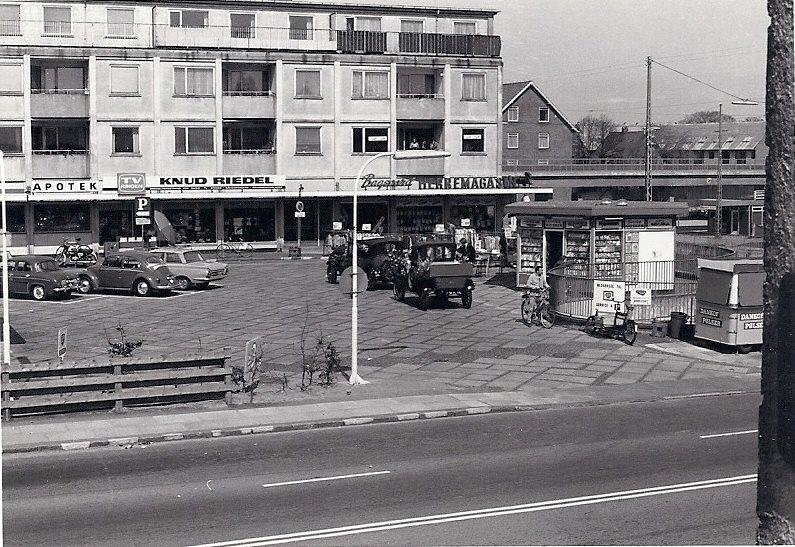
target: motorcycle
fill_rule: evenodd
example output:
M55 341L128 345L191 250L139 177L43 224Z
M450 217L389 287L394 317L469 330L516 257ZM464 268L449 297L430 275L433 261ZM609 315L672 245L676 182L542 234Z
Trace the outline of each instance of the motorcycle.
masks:
M637 325L634 320L627 318L633 308L631 305L626 305L627 311L625 312L616 311L614 316L612 325L604 323L604 316L599 314L598 309L595 314L588 317L585 327L585 332L591 335L595 335L622 340L629 345L634 344L637 336Z

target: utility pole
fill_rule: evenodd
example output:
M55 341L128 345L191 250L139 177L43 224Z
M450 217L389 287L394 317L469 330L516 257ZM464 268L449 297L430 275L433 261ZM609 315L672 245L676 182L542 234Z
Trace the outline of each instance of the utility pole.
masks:
M645 150L645 179L646 201L652 201L652 151L651 128L651 82L652 60L650 56L647 57L647 86L646 109L646 114L645 131L646 135Z
M718 129L718 152L717 175L717 187L716 210L716 218L715 235L720 237L721 233L722 219L722 103L719 104Z
M795 333L795 200L795 182L793 178L793 132L795 128L795 116L793 94L793 0L767 0L770 23L768 34L766 100L766 141L769 148L766 165L766 182L764 212L764 263L765 267L763 353L761 377L762 402L759 411L759 461L756 510L759 521L756 541L760 544L795 544Z

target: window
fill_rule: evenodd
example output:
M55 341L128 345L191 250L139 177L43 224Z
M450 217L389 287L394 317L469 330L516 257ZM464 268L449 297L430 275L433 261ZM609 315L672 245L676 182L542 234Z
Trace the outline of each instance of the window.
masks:
M52 67L36 65L31 65L31 78L32 80L31 91L35 93L66 93L78 91L83 93L86 87L85 80L85 68L81 67Z
M22 87L22 64L0 64L0 95L5 94L21 94L23 90Z
M321 127L296 127L296 154L321 154Z
M402 97L415 98L432 97L436 96L436 77L432 74L400 74L397 81L398 87L398 94Z
M26 230L25 225L25 208L24 204L17 204L7 203L7 227L9 232L14 233L25 233Z
M230 16L231 38L242 38L251 39L255 38L255 14L240 14L232 13Z
M506 161L506 165L509 166L518 166L518 160L516 159L507 159Z
M549 159L538 159L537 161L537 165L549 165Z
M189 10L183 10L179 11L170 11L170 26L174 28L207 28L209 25L209 15L207 11Z
M213 68L198 68L174 67L174 96L194 96L207 97L214 96L214 72Z
M477 27L475 22L453 22L453 34L470 35L474 35L477 31Z
M34 222L36 232L90 232L90 218L91 204L70 203L68 204L36 204L34 207Z
M289 21L290 25L289 30L289 38L295 40L311 40L313 37L313 17L309 16L290 16Z
M61 126L32 126L32 132L33 150L41 152L50 152L54 151L63 152L69 151L74 152L83 152L87 151L88 136L88 130L87 126L74 126L65 125Z
M519 149L519 133L509 133L507 136L507 149Z
M134 9L129 9L107 8L107 35L110 37L135 37Z
M443 124L429 125L398 124L397 147L398 150L410 150L414 149L429 150L434 150L445 149L441 143L443 135Z
M15 267L15 271L24 272L28 272L32 271L32 267L30 263L26 261L22 260L18 261L17 260Z
M224 72L224 95L245 95L247 96L266 95L270 94L270 80L268 72L262 69L231 69Z
M366 31L377 32L381 32L381 18L377 17L357 17L356 24L357 30Z
M548 107L539 107L539 122L542 123L546 123L550 121L550 112Z
M113 154L118 155L136 155L140 154L139 141L139 131L138 127L112 127Z
M352 99L389 99L389 72L384 72L353 71Z
M138 258L128 256L123 259L121 267L125 269L139 270L142 267L141 262Z
M462 153L483 153L485 149L484 146L484 129L474 129L462 128Z
M43 6L43 31L45 35L58 36L70 36L72 32L71 23L71 7Z
M539 133L538 138L538 148L541 149L548 149L550 145L550 138L548 133Z
M214 146L214 127L175 127L175 155L198 154L213 154L215 149Z
M5 36L21 36L20 19L20 5L13 5L5 4L0 6L0 35Z
M125 96L135 96L139 95L139 67L136 65L111 65L110 70L110 95Z
M481 101L485 100L485 74L473 73L466 73L462 75L462 100L469 101Z
M389 128L353 128L353 153L372 153L385 152L389 150L388 136Z
M401 32L406 33L415 33L419 34L424 32L424 24L422 20L401 20Z
M268 126L261 125L229 123L224 125L223 132L223 149L224 153L252 153L273 152L273 141L271 131Z
M295 75L295 98L321 98L320 83L320 70L296 70Z
M6 154L22 154L22 127L6 126L0 126L0 150Z
M519 107L517 106L511 106L508 110L508 122L518 122L519 120Z

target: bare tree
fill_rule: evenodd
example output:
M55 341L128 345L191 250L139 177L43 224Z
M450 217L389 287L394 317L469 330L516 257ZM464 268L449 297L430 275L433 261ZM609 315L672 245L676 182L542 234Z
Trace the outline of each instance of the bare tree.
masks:
M771 22L768 33L766 102L766 141L769 147L766 165L766 183L764 213L764 263L765 267L763 353L761 388L763 398L759 411L759 461L756 510L759 520L757 539L758 544L795 544L795 338L795 191L792 136L795 129L795 118L793 94L793 0L768 0L768 10Z
M577 122L575 126L580 132L586 155L601 157L603 156L603 151L602 146L608 134L618 128L618 123L603 114L597 116L589 115L584 117Z
M708 123L718 123L720 115L719 111L715 110L716 111L700 111L690 114L678 122L681 123L689 124ZM733 116L723 113L722 116L722 120L724 123L731 122L735 122L736 120Z

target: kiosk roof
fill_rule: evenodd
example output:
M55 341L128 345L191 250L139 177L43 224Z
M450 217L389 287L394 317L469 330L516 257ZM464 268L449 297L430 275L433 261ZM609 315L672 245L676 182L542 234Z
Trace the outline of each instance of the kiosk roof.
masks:
M578 201L551 201L527 202L521 201L505 206L505 212L514 215L534 215L571 216L588 218L595 217L682 217L688 214L689 208L687 204L675 202L615 201L584 200Z

